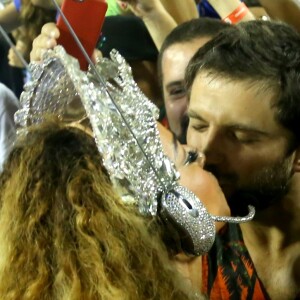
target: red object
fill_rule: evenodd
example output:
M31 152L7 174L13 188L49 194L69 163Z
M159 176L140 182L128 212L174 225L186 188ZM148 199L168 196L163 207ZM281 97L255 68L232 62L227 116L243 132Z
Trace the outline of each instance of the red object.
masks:
M202 256L202 292L207 295L208 299L213 300L223 300L238 299L243 300L247 299L256 300L271 300L257 273L252 259L244 242L242 233L238 224L226 224L219 232L216 236L215 242L211 250L206 254Z
M231 13L226 17L222 20L225 21L227 23L231 24L235 24L241 21L245 16L248 12L249 10L245 3L241 2L239 6Z
M76 0L64 0L61 9L76 34L90 57L91 57L96 46L98 40L100 36L102 27L107 9L107 3L102 0L86 0L82 1ZM67 53L77 58L80 64L80 68L83 70L87 70L88 64L83 54L70 32L62 17L58 16L57 25L60 31L60 36L58 40L58 44L62 45L65 49Z

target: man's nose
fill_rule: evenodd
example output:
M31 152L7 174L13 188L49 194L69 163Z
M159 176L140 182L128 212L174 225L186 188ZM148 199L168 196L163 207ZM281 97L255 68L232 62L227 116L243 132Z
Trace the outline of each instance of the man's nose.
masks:
M224 159L225 144L223 142L222 135L217 131L213 129L211 129L204 134L202 141L202 147L201 151L205 154L206 159L205 164L217 164L221 163Z

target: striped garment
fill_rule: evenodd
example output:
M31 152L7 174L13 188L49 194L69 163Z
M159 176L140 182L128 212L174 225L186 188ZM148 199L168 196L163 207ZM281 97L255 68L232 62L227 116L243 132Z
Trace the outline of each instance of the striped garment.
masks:
M203 284L202 288L203 292L209 296L209 299L216 300L268 300L270 299L257 274L250 256L243 241L242 234L239 225L231 224L227 224L217 236L213 247L208 254L203 256L202 263L202 276Z

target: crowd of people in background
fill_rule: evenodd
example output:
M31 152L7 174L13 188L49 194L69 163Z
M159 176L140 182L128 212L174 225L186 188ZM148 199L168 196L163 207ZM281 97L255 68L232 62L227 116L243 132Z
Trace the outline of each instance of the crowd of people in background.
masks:
M51 118L42 124L31 126L27 134L18 136L13 116L20 107L19 98L24 86L30 79L28 69L16 54L21 54L27 63L42 63L44 53L56 46L60 33L55 23L58 15L52 0L0 0L0 25L15 45L15 49L8 44L5 36L0 34L0 225L0 299L205 299L300 300L300 38L300 2L295 0L106 0L108 7L103 27L93 57L95 63L99 57L110 57L110 51L115 48L130 65L133 77L141 91L159 108L159 124L160 138L166 155L173 161L181 176L180 183L193 192L204 204L211 215L246 216L248 204L256 207L256 215L252 221L241 224L228 224L216 222L216 238L211 250L202 256L191 256L186 253L174 253L159 219L142 217L135 207L123 203L111 181L89 127L84 130L63 124L59 118Z

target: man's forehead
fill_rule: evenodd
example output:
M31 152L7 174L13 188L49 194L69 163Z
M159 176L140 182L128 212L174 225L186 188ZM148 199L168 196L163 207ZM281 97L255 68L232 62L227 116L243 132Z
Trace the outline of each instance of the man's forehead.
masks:
M209 40L208 36L207 38L202 38L203 42L201 43L197 40L181 43L175 43L169 46L165 51L163 55L161 63L162 77L165 85L175 81L179 82L184 80L185 72L187 66L190 60L196 52L203 44Z
M196 75L193 83L191 87L191 93L194 87L196 89L200 86L214 90L223 89L223 93L226 89L229 93L230 90L235 91L242 91L248 94L251 94L253 99L260 98L276 100L277 96L280 91L280 83L276 82L272 80L264 79L259 79L251 77L239 78L241 77L234 77L229 74L222 73L215 70L207 70L203 69ZM201 92L201 90L197 90L197 92Z
M213 77L206 74L199 74L195 79L191 89L189 105L189 110L198 113L203 119L212 117L216 120L228 123L236 123L236 120L243 120L244 124L259 123L263 126L270 126L270 123L275 123L274 110L271 106L274 94L268 91L259 90L255 85L248 84L243 81L229 80L222 78L219 76Z

